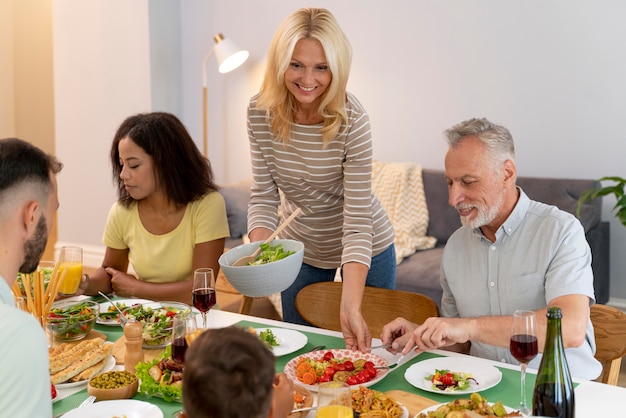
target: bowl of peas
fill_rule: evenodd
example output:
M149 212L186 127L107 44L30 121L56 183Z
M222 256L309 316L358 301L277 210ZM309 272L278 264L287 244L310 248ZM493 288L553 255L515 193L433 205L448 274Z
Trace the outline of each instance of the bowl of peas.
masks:
M95 396L97 401L105 400L128 399L134 396L138 388L138 379L135 375L127 371L109 371L95 376L89 381L87 389L90 396Z

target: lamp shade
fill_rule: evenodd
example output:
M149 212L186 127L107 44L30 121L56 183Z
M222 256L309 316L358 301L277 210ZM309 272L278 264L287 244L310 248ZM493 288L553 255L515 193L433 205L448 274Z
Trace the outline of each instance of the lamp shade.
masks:
M229 39L225 39L222 34L219 34L214 37L216 44L214 50L218 64L218 71L221 73L226 73L235 69L245 62L249 55L248 51L238 48L234 42Z
M213 51L217 60L218 70L221 73L226 73L231 71L238 67L245 62L250 54L245 50L239 48L234 42L229 39L225 39L221 33L219 33L213 38L215 41L215 46L213 47Z

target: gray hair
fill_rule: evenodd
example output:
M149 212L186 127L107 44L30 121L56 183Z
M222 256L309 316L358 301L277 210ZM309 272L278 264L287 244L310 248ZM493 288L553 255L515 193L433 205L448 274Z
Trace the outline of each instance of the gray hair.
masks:
M502 163L507 160L515 161L515 149L513 139L508 129L502 126L493 123L484 118L474 118L461 122L444 131L448 144L450 148L456 148L465 137L474 136L478 138L486 147L490 156L491 163L494 164Z

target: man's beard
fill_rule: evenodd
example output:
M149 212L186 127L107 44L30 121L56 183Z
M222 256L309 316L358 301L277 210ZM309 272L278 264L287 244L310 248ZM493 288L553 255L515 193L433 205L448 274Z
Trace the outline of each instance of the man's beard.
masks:
M474 206L477 211L477 215L472 219L465 217L461 216L460 219L463 226L473 229L479 228L490 223L495 219L503 204L504 198L504 192L502 191L497 197L496 201L494 203L491 207L485 207L484 205L480 205Z
M24 249L25 257L19 271L23 273L31 273L36 270L36 269L47 244L48 235L47 224L44 216L41 216L36 228L35 232L32 238L28 240L24 243Z

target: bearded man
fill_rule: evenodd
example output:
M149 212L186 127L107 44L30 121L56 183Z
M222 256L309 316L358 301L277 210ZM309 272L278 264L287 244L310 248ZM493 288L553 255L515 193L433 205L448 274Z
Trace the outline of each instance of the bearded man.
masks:
M385 326L382 337L383 343L393 343L394 349L405 353L416 347L417 352L438 348L447 348L498 361L519 364L509 352L512 318L514 310L532 310L536 315L538 345L541 352L544 345L547 321L547 306L559 306L563 314L562 335L571 376L592 380L601 373L601 365L594 357L596 343L588 309L595 301L590 249L581 224L574 216L553 206L531 200L516 184L516 172L514 142L509 130L484 119L472 119L459 123L445 132L449 146L445 158L445 174L448 184L449 202L459 213L463 225L447 240L442 261L440 280L443 289L441 318L430 318L420 326L400 318ZM538 354L528 367L538 368L541 358Z
M30 273L36 269L45 248L53 216L58 207L56 175L63 166L53 157L27 142L14 138L0 139L0 394L0 415L14 417L52 417L51 392L46 335L38 321L32 316L15 308L15 301L11 289L19 272Z

